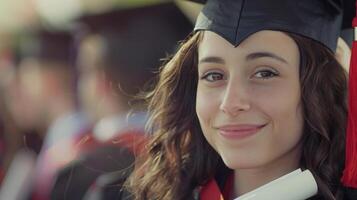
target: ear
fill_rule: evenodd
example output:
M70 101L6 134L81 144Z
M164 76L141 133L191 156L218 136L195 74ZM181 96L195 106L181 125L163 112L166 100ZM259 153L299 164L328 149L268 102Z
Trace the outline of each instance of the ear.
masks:
M339 37L338 39L337 48L335 55L335 57L338 61L348 73L349 70L350 63L351 57L351 50L349 46L347 44L343 39Z

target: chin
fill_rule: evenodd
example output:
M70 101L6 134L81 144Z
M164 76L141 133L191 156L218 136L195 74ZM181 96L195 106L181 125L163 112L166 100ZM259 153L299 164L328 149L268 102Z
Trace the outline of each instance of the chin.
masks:
M221 156L223 161L227 167L233 170L238 169L249 169L258 168L265 165L267 162L263 161L265 160L253 158L254 156L245 157L241 157L236 155L237 156Z
M242 169L250 169L258 167L260 167L253 163L243 162L228 162L224 161L225 165L229 168L233 170Z

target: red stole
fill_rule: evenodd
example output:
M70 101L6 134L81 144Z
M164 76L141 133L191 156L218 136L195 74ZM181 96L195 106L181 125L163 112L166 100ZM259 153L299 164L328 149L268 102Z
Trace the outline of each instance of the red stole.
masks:
M213 178L205 185L201 188L200 195L200 200L227 200L231 199L233 188L233 183L234 177L232 173L227 179L224 185L223 191L221 191L221 190L217 183L215 179Z

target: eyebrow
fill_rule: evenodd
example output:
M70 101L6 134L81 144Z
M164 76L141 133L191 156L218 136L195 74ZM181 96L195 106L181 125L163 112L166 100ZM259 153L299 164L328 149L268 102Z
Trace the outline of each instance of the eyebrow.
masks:
M254 52L256 53L252 53L246 56L246 60L248 61L260 58L269 57L267 58L272 58L281 62L288 64L288 62L283 58L273 53L269 52ZM214 56L207 56L209 57L205 57L200 60L199 61L200 65L202 63L212 63L225 64L225 62L223 58Z
M202 63L212 63L225 64L225 62L222 58L214 56L208 56L210 57L205 57L200 60L199 61L200 65Z
M246 56L246 60L252 60L260 58L269 57L267 58L272 58L279 61L284 63L287 64L289 63L283 58L273 53L269 52L254 52L256 53L252 53Z

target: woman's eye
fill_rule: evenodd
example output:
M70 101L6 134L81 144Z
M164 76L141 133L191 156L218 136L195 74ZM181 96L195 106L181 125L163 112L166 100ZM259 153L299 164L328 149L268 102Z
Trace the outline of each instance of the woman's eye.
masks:
M254 75L254 77L262 79L266 79L274 77L278 75L278 73L270 70L263 70L256 72Z
M210 73L206 73L201 79L211 82L213 82L218 81L223 79L223 74L216 72L208 72Z

